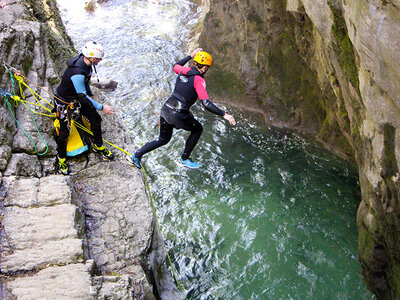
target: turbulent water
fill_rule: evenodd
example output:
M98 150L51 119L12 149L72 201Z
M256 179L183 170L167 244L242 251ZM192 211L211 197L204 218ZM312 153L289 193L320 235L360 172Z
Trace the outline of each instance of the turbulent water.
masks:
M204 133L193 154L194 159L202 163L202 168L195 170L184 169L175 163L182 150L187 134L177 130L168 145L145 156L143 160L148 172L162 233L184 288L184 296L190 299L370 299L371 295L367 290L360 274L361 269L357 257L357 235L355 218L360 196L355 167L329 155L316 145L292 133L266 127L261 116L230 107L223 107L236 117L238 124L234 127L197 106L193 112L204 125ZM174 0L157 1L115 0L103 4L93 14L83 11L84 0L58 0L67 29L78 49L88 40L95 40L104 45L106 56L98 67L98 72L119 82L118 90L105 94L123 120L137 147L158 135L157 114L174 84L173 63L186 55L187 42L192 26L196 24L199 12L197 6L190 1Z

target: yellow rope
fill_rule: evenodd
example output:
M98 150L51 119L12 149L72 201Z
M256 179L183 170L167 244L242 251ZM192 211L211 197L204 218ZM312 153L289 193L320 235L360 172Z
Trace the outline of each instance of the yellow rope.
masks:
M157 216L155 207L150 189L149 182L148 184L147 174L144 167L142 165L142 170L143 172L146 185L146 189L147 189L150 201L153 211L154 214L157 227L157 228L161 235L161 231ZM181 295L183 295L183 289L177 277L177 275L174 267L173 266L171 259L168 253L168 251L166 251L166 253L173 275L178 286L180 291ZM186 300L186 297L183 298Z
M65 104L69 104L69 102L67 102L54 95L54 94L45 89L32 81L27 77L23 75L20 71L16 71L18 72L17 76L19 76L26 80L45 92L50 96L55 99L59 100L60 102ZM49 103L44 99L42 98L43 100L51 106L53 107L53 105ZM24 83L25 85L27 84L25 83ZM16 75L15 73L14 76ZM40 95L39 96L40 98Z
M42 115L50 117L55 117L56 115L55 113L51 114L51 115L38 112L34 111L31 110L26 104L26 103L41 107L45 108L46 107L41 106L43 105L38 104L23 100L18 96L11 96L11 98L16 102L14 103L18 103L20 102L28 109L33 113L40 115ZM47 109L46 110L50 112L52 111L46 108ZM19 105L13 105L16 107Z
M38 98L39 98L45 102L51 107L53 108L54 106L41 96L30 88L24 81L22 76L15 74L14 75L14 76L17 80L19 82L20 90L21 95L24 100L25 98L25 96L23 91L22 86L23 85L27 88L35 99L38 104L37 105L43 108L48 111L50 111L52 110L46 107L41 104Z
M92 131L91 131L83 125L76 121L73 121L75 126L80 129L90 134L90 135L94 135ZM125 150L109 142L104 139L103 140L104 142L123 152L130 156L131 154Z

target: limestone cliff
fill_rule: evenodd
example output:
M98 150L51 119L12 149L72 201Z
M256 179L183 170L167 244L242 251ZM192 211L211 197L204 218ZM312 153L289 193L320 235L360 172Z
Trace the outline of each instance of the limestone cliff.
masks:
M400 144L398 127L400 123L400 64L400 7L398 1L382 0L355 1L337 0L289 0L285 1L247 0L210 0L209 10L205 17L199 44L213 54L215 61L212 71L208 75L210 93L232 101L239 100L256 101L266 114L268 123L278 126L294 128L314 135L329 149L356 162L358 166L362 198L357 217L359 233L359 256L365 280L370 290L380 299L396 299L400 297L400 231L399 174Z
M0 117L2 124L0 132L0 160L1 182L0 210L1 214L0 253L0 299L154 299L157 294L164 299L180 299L179 295L171 279L165 272L165 251L163 242L155 226L153 215L145 189L142 173L126 162L124 153L114 149L116 159L112 162L104 161L94 154L88 156L88 164L85 168L85 158L71 160L72 172L70 176L55 175L53 166L56 149L52 119L45 116L30 114L23 104L8 106L1 96ZM35 84L29 83L32 89L51 104L53 99L47 93L38 88L36 84L51 92L58 82L67 59L76 53L61 21L55 0L21 1L6 0L0 3L0 60L20 69ZM132 143L117 115L103 117L103 137L129 151ZM18 84L12 85L8 71L1 65L0 72L0 87L21 94ZM99 90L94 90L96 99L104 103L106 99ZM35 102L31 92L25 89L26 101ZM44 113L40 107L30 106L35 111ZM31 142L21 128L31 136ZM42 99L40 104L49 107ZM158 287L153 290L153 283ZM36 124L41 135L36 130Z

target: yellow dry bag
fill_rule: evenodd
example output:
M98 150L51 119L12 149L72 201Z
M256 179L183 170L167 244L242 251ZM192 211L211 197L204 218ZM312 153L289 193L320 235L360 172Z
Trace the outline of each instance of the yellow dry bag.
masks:
M75 121L71 120L70 132L68 137L66 151L68 157L73 157L85 153L90 150L91 143L87 135L83 130L79 129L75 126ZM54 122L54 126L57 132L57 135L59 135L60 122L57 117ZM85 120L87 119L83 118L83 124L86 128L90 130L90 123Z

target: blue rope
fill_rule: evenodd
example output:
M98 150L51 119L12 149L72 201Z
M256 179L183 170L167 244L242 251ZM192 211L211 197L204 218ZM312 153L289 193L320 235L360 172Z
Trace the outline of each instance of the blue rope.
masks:
M48 151L48 146L46 142L44 140L39 130L37 125L36 120L32 111L29 107L27 107L31 114L35 125L35 127L38 133L40 138L45 145L46 147L45 151L43 153L39 153L36 144L31 137L24 129L20 124L17 119L14 113L13 112L12 107L13 107L8 100L8 99L12 99L12 95L4 90L5 89L0 89L0 93L4 98L9 109L14 119L17 124L28 138L33 146L37 155L41 156L46 154Z

